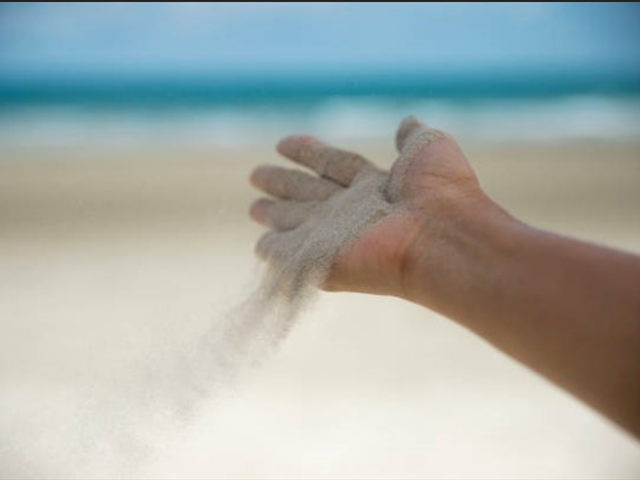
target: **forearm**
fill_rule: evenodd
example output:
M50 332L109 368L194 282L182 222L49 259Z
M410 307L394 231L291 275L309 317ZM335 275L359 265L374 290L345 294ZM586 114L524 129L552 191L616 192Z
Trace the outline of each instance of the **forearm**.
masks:
M407 293L410 299L438 311L477 333L502 350L579 397L636 434L640 436L640 257L543 232L523 225L484 199L478 205L463 207L452 228L443 231L439 241L415 252Z
M332 239L321 258L334 258L333 266L321 282L322 289L396 295L421 304L452 318L515 358L570 391L640 437L640 258L635 256L539 231L516 221L482 193L477 178L461 149L452 137L423 125L411 116L402 122L395 138L400 156L386 175L358 154L334 148L310 136L291 136L279 143L278 151L295 162L310 168L317 176L271 166L254 171L252 183L275 199L258 201L252 208L252 217L272 229L258 242L261 257L276 264L296 249L308 249ZM355 225L345 230L345 224L352 220ZM307 271L310 265L302 264L300 271Z

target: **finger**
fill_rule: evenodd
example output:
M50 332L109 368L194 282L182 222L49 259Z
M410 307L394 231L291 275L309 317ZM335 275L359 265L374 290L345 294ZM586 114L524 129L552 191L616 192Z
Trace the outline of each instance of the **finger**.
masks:
M442 132L430 128L413 116L409 116L402 121L396 133L396 146L398 151L402 154L414 154L432 142L442 137Z
M307 219L317 204L317 202L306 202L276 201L262 198L252 204L250 211L251 217L258 222L268 227L281 231L285 231L294 229Z
M317 172L321 177L330 179L344 186L349 186L361 170L365 168L373 168L373 165L357 153L343 150L333 147L311 136L296 135L285 138L278 144L277 149L282 155Z
M331 181L315 177L300 171L286 169L274 166L262 166L255 169L251 176L251 182L253 185L266 193L282 199L289 199L301 201L325 200L342 188L338 185Z
M403 151L406 145L408 140L413 132L419 129L427 129L415 116L407 116L401 123L397 131L396 136L396 147L399 152Z
M443 133L439 131L428 127L419 121L416 117L411 116L404 119L399 126L396 136L396 146L400 153L399 157L394 164L391 170L386 188L386 192L387 200L393 203L401 200L403 190L406 185L406 181L410 166L420 157L420 153L430 144L444 137Z

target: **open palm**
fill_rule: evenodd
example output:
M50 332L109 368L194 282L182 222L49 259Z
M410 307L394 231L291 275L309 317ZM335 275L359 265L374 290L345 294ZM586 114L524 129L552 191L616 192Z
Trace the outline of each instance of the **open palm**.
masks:
M253 203L250 211L252 218L271 229L258 242L257 252L267 261L278 261L287 258L293 248L299 248L317 232L338 229L338 222L358 224L354 238L335 246L331 260L331 268L322 286L328 290L344 290L403 296L415 256L431 254L416 251L417 239L426 237L435 255L442 254L448 224L455 220L459 204L467 199L482 196L476 177L455 141L446 134L426 127L412 116L400 124L396 137L399 156L390 171L383 171L358 154L333 147L311 136L290 136L279 143L278 150L285 157L312 170L315 174L273 166L260 166L251 175L251 184L275 198L262 198Z

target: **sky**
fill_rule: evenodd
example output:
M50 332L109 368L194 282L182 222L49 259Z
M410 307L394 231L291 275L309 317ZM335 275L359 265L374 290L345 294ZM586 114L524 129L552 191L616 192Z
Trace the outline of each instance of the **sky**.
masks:
M207 75L229 73L276 75L280 74L324 72L439 71L496 71L524 69L577 69L588 72L640 72L640 7L636 4L506 3L486 4L464 3L276 3L103 3L7 3L0 5L0 77L107 76Z

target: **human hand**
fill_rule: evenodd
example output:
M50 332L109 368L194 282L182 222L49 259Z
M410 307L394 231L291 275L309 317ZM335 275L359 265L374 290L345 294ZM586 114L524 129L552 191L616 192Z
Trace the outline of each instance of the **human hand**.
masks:
M250 213L253 219L271 229L260 240L257 246L258 255L270 263L284 264L301 251L306 252L297 260L310 268L317 266L323 270L319 287L333 291L354 291L398 296L411 299L411 284L416 274L414 265L428 263L434 277L446 259L448 249L446 244L457 236L454 231L466 220L473 218L479 206L491 203L481 190L475 175L458 145L448 134L428 128L412 116L403 121L397 132L396 141L399 156L390 171L381 170L360 155L335 148L309 136L290 136L279 142L278 151L285 157L314 171L316 175L274 166L259 166L251 176L251 184L276 199L259 199L251 205Z
M447 134L427 128L412 117L402 123L395 138L400 155L389 171L381 170L357 154L339 150L308 136L290 136L277 145L280 154L315 171L319 176L273 167L256 168L251 178L253 185L277 199L260 199L251 206L251 217L272 229L260 239L256 250L276 270L275 293L285 292L288 300L296 300L306 286L315 284L324 289L393 295L421 304L462 324L505 352L589 404L634 434L640 437L640 360L640 295L640 257L528 227L505 212L482 192L476 176L456 142Z

